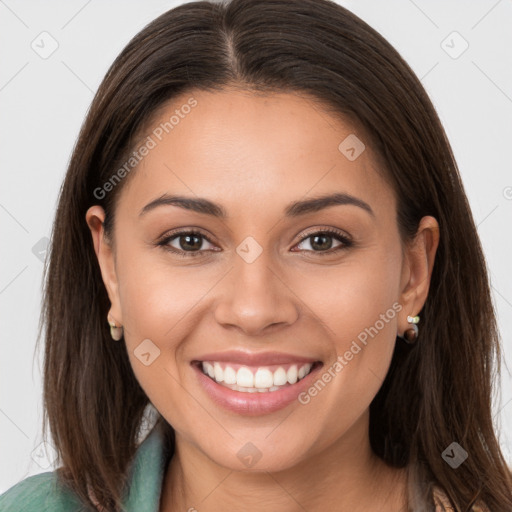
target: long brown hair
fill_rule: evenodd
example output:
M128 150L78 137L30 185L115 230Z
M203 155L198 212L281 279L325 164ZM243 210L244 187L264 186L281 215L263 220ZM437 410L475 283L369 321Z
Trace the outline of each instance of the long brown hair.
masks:
M42 323L45 335L43 436L48 422L61 465L57 474L90 506L87 483L100 503L109 510L119 510L128 465L134 455L143 410L150 402L133 374L124 343L112 343L106 318L110 306L84 214L91 205L99 204L106 210L106 230L112 234L116 200L127 178L98 200L98 191L112 176L143 134L143 127L166 102L187 91L238 88L266 93L291 92L311 95L334 114L360 124L398 199L397 223L404 243L414 235L421 217L432 214L440 224L440 239L428 298L422 312L419 341L409 348L398 338L389 373L370 407L370 442L375 453L394 467L408 467L424 499L434 483L442 486L459 511L467 511L480 499L494 512L512 511L512 479L493 429L492 406L493 379L500 373L499 339L484 256L453 154L435 109L417 77L392 46L370 26L344 8L328 0L234 0L228 3L192 2L171 9L149 24L127 44L107 73L93 101L78 138L60 194L51 240L49 264L46 269ZM455 470L441 456L450 443L458 442L470 456ZM173 444L172 427L159 417L159 425L167 429L169 446Z

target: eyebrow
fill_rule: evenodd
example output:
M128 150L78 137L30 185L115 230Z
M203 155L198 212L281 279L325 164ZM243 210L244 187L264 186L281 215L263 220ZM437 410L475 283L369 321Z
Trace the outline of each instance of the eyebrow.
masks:
M356 206L364 210L374 217L376 216L369 204L362 200L349 194L343 193L332 193L305 200L296 201L291 203L285 208L284 213L286 217L298 217L310 213L319 211L328 207L339 205L351 205ZM220 205L204 198L195 198L189 197L164 194L143 207L139 215L139 217L160 206L173 206L223 219L228 217L226 210Z

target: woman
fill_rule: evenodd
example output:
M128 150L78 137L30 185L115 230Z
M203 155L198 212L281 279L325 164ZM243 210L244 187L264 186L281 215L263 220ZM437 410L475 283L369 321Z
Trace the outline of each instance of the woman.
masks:
M53 442L61 458L59 469L24 480L0 497L0 510L77 510L84 505L96 510L252 510L512 511L512 479L493 430L491 410L492 375L499 370L499 343L483 253L452 152L434 108L417 78L389 43L356 16L329 0L234 0L229 3L190 2L164 13L134 38L114 62L97 93L80 134L60 196L53 232L44 300L45 335L44 401ZM154 406L159 418L147 437L138 443L145 410Z

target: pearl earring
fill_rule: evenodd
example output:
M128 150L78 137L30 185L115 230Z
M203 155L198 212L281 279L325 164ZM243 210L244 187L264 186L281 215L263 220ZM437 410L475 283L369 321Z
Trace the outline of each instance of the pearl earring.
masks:
M115 322L108 317L108 322L110 326L110 330L111 336L113 339L117 341L121 339L123 335L123 327L121 326L117 326Z
M418 316L407 316L407 320L410 325L404 332L403 339L409 344L414 344L418 337L419 330L417 325L420 321L420 317Z

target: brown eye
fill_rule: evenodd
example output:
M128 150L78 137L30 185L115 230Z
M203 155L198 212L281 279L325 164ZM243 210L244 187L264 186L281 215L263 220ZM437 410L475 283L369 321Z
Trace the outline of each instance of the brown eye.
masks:
M336 230L323 230L308 234L307 234L301 238L301 242L297 246L297 247L309 241L309 248L299 248L299 250L313 252L331 254L340 250L350 247L352 243L347 236ZM333 248L333 239L338 241L340 243Z
M203 241L201 235L191 234L182 234L172 238L176 238L179 242L180 249L187 250L199 250L203 244Z
M204 242L211 243L209 239L204 234L198 231L191 230L187 231L181 231L167 236L160 241L158 245L171 252L183 256L197 256L207 251L209 249L204 249Z

